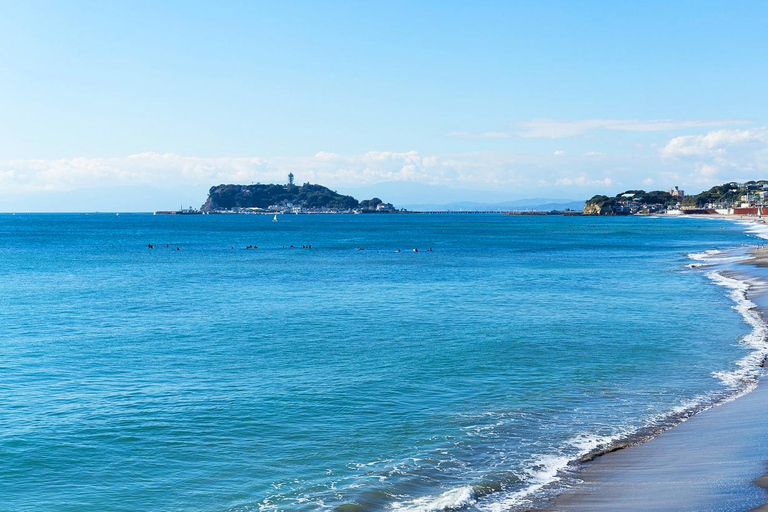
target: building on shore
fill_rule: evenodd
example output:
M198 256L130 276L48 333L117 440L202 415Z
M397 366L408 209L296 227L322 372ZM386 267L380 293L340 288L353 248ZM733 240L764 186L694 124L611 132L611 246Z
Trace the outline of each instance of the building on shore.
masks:
M685 193L682 189L681 191L678 186L676 186L672 189L667 191L670 195L679 199L683 199L685 197Z

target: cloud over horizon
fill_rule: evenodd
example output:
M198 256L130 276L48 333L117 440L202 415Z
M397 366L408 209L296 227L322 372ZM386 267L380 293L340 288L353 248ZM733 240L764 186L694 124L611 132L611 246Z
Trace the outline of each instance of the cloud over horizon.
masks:
M629 155L589 151L576 153L560 150L532 153L482 151L438 154L424 154L417 151L371 151L359 154L342 154L322 151L310 156L268 158L256 156L230 157L205 157L149 152L109 158L75 158L52 160L35 159L0 161L0 195L28 195L146 185L169 190L193 187L203 190L210 186L222 183L284 182L288 173L293 172L298 182L313 182L336 188L364 187L386 182L432 185L461 190L472 190L508 194L510 199L538 196L569 198L587 197L595 193L611 193L615 190L653 186L666 188L676 185L691 188L705 188L726 181L765 178L761 173L768 173L768 127L746 129L721 129L702 134L671 137L660 149L646 147L645 151Z
M760 127L746 130L732 129L718 130L699 135L690 135L675 137L660 151L663 161L672 162L678 165L692 165L695 171L694 175L702 184L719 180L723 181L756 179L766 177L755 175L768 172L768 128Z
M563 167L562 159L552 155L538 155L495 152L475 152L435 155L425 155L416 151L400 152L372 151L363 154L345 155L328 152L319 152L312 156L267 158L255 157L198 157L148 152L113 158L80 158L52 160L14 160L0 163L0 185L5 192L63 191L93 187L144 184L167 185L176 183L213 185L223 183L283 182L288 172L293 172L299 182L314 182L337 186L361 186L384 182L412 182L461 188L493 190L499 188L558 186L561 178L570 178L574 170ZM580 181L597 183L606 176Z

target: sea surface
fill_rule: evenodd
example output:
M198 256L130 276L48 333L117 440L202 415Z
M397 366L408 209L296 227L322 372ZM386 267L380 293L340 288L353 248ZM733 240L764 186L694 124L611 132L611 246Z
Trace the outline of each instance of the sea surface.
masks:
M741 258L725 251L760 242L749 225L707 219L468 215L281 215L276 223L269 216L156 216L141 214L2 214L0 226L0 509L18 511L303 511L318 510L363 511L512 510L529 508L576 482L571 462L619 442L646 437L708 406L752 388L764 350L762 325L743 294L749 284L707 266Z

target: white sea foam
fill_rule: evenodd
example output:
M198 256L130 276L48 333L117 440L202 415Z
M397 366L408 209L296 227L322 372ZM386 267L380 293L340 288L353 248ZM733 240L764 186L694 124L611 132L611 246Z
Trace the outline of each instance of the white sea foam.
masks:
M734 397L743 395L754 389L762 370L762 363L768 355L768 326L758 313L756 304L750 300L747 295L752 285L749 280L741 280L726 276L716 270L706 274L713 282L730 290L729 296L736 303L734 309L739 312L747 324L752 327L752 331L741 339L740 343L752 351L736 362L737 369L732 370L715 372L714 376L720 380L724 385L738 392Z
M544 487L560 480L562 472L572 461L574 457L562 455L542 455L535 458L534 462L524 471L526 479L529 483L525 488L515 492L495 496L487 502L477 506L478 510L490 512L505 512L512 508L528 502L531 496Z
M392 504L392 510L399 512L437 512L455 510L471 505L475 503L475 495L471 486L462 486L442 493L437 495L423 497Z
M752 257L746 254L737 254L729 253L718 250L709 250L698 253L694 253L688 254L688 257L693 260L701 262L687 265L690 268L696 268L705 265L710 265L720 263L724 263L744 261L751 259Z
M716 250L707 250L700 253L694 253L688 254L688 258L696 260L710 260L715 256L722 253L722 251Z
M736 303L733 307L753 330L740 340L741 345L749 349L749 353L736 362L736 369L714 372L713 376L720 380L725 386L734 391L727 400L732 400L754 390L762 371L762 365L768 355L768 326L757 310L757 305L748 298L748 292L755 288L765 288L766 283L758 280L740 279L726 275L718 269L707 272L706 276L716 284L729 290L729 297ZM745 255L735 255L714 250L699 253L689 254L690 258L704 263L688 265L692 268L732 262L748 260L752 257ZM768 241L768 227L765 223L745 220L736 223L745 227L746 233Z
M753 221L740 221L736 223L746 227L745 231L749 234L755 236L759 238L768 240L768 227L765 223Z

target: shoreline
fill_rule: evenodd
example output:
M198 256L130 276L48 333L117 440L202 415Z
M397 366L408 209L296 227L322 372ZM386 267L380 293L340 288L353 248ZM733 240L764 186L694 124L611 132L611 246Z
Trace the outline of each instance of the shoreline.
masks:
M760 348L754 348L740 363L758 353L760 361L749 361L758 376L751 386L747 383L741 390L675 419L672 414L670 424L659 433L627 439L576 462L569 476L580 483L546 501L538 510L552 511L677 510L750 510L768 512L768 425L763 425L762 409L768 400L768 377L765 372L768 329L768 271L768 245L741 250L750 258L736 263L737 271L712 270L709 277L719 284L728 287L745 321L754 328L751 334L759 337ZM767 224L762 218L709 215L707 217ZM717 282L713 274L734 283ZM750 311L760 326L749 320ZM739 304L738 294L743 295L744 304Z
M749 263L761 268L768 268L768 245L763 246L759 246L751 249L748 252L752 258Z
M578 476L582 483L557 497L543 510L593 512L631 510L685 511L724 510L768 510L766 488L757 484L768 481L764 465L768 457L768 428L763 423L762 406L768 399L768 385L763 378L757 388L751 392L697 414L646 442L602 455L579 468Z

